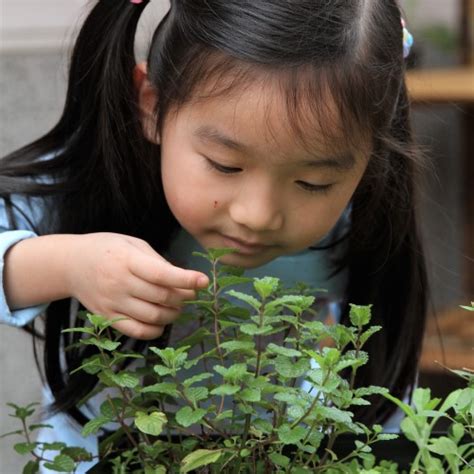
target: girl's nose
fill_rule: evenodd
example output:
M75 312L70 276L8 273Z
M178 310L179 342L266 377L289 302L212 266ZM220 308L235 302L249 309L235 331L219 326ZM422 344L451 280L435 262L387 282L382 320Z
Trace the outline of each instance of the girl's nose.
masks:
M238 196L233 199L229 207L229 212L232 219L236 223L246 227L255 232L276 231L282 228L284 221L284 215L275 189L264 189L264 187L257 185L253 191L248 186L241 190Z

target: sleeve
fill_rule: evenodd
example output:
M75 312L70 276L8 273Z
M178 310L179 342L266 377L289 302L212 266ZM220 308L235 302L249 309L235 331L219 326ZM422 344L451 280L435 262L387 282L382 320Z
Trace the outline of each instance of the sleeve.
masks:
M21 241L29 238L33 238L38 235L36 229L43 218L44 210L44 203L42 198L35 198L17 195L13 195L8 199L0 197L0 323L2 323L17 327L26 325L39 315L44 312L48 305L46 304L11 311L7 303L4 284L4 274L5 256L7 252L12 246Z

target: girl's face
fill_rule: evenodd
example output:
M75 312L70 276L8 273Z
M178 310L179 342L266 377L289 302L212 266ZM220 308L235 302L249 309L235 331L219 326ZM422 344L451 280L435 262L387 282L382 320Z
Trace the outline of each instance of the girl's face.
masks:
M317 243L331 230L348 204L365 171L369 150L353 151L333 143L327 145L315 129L310 136L317 145L317 151L310 153L295 136L293 130L287 123L287 109L279 91L256 84L237 94L191 102L168 114L161 136L162 156L162 176L165 194L170 208L179 223L205 248L234 247L238 251L222 259L223 263L249 268L260 266L281 255L295 253Z

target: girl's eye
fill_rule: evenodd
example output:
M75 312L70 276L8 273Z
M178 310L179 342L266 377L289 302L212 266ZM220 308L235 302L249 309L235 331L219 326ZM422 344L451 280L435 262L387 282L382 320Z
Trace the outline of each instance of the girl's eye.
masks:
M220 164L214 161L207 158L206 160L210 167L222 173L227 174L233 174L242 171L242 168L228 167Z
M326 194L330 191L334 184L318 185L307 183L303 181L297 181L296 183L303 189L308 192L322 194Z

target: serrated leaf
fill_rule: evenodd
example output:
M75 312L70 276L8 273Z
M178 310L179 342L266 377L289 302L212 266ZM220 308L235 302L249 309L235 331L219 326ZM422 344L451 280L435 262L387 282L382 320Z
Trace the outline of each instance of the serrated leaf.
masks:
M335 407L318 406L318 413L322 414L324 417L334 421L338 423L352 423L352 412L343 411Z
M353 304L350 304L350 313L349 315L352 326L360 327L369 324L371 317L371 311L372 305L364 306L357 305Z
M184 387L188 387L194 384L205 380L213 377L213 374L206 372L207 373L202 373L191 377L183 381L182 383Z
M26 442L20 442L22 443L17 443L14 445L14 449L18 454L23 455L27 454L34 450L38 444L34 442L30 443Z
M294 349L288 348L274 344L275 343L270 343L267 347L268 352L280 355L287 357L301 357L302 353L299 351Z
M298 426L291 428L288 424L284 424L277 430L278 436L280 440L283 444L294 444L302 440L306 436L307 430L302 426Z
M262 299L266 299L274 293L278 289L279 285L279 279L271 277L266 277L262 278L255 278L253 285L255 289L259 295Z
M24 466L22 473L23 474L37 474L39 471L39 461L35 461L31 460Z
M118 348L121 344L121 342L115 342L111 340L107 339L98 339L94 337L89 338L84 340L80 340L81 344L88 345L93 345L104 350L109 351L113 351Z
M81 447L67 447L63 449L61 453L70 457L76 462L85 462L92 461L93 457L93 455L85 449Z
M138 386L140 382L140 380L138 376L132 373L127 371L123 371L116 374L110 371L111 372L107 374L112 381L121 387L134 388Z
M218 278L218 284L219 290L222 290L227 287L242 284L248 283L252 281L252 279L247 277L237 276L231 275L233 276L223 276Z
M392 440L400 438L398 434L388 433L382 433L378 435L377 440L382 441Z
M160 412L153 412L149 414L142 412L137 412L134 422L136 426L141 432L154 436L158 436L162 433L164 425L167 423L167 418L165 414Z
M268 456L272 463L278 466L286 468L289 464L290 460L289 458L281 454L277 453L273 452L275 453L272 453Z
M209 248L207 250L209 257L213 260L217 260L224 256L232 254L237 252L237 249L233 248Z
M209 390L205 387L190 387L184 389L184 393L187 398L191 403L195 404L200 401L203 400L207 399L209 394Z
M82 436L86 437L92 434L96 434L102 426L112 421L113 420L109 418L104 416L100 416L96 418L91 420L85 424L81 432Z
M51 470L58 472L72 472L75 468L75 463L73 459L68 456L63 454L59 454L59 455L55 457L52 463L44 463L44 467Z
M223 343L221 343L221 348L225 350L229 353L237 351L249 352L255 350L255 342L251 341L227 341Z
M217 416L215 417L215 421L221 421L225 419L231 418L233 415L233 411L231 410L225 410Z
M155 366L154 364L153 370L160 376L164 376L172 374L176 373L175 372L175 370L160 364L156 364Z
M188 455L182 460L180 470L180 474L184 474L197 469L198 468L217 462L223 453L223 450L212 450L200 449Z
M181 395L178 392L176 383L171 383L165 382L163 383L158 383L153 385L147 386L142 389L142 393L159 393L171 396L177 398Z
M116 418L116 413L121 413L124 405L124 400L120 398L115 398L111 399L108 399L103 402L100 407L101 416L102 415L108 418L112 419Z
M226 294L232 297L240 300L246 303L258 311L260 308L262 304L254 297L250 295L235 291L236 290L231 290L226 292Z
M257 389L245 388L238 395L239 398L244 401L249 402L257 402L261 400L261 391Z
M444 436L435 439L428 445L428 449L432 452L444 456L455 453L457 449L456 444L452 440Z
M274 362L275 369L279 375L288 378L297 378L302 376L311 369L309 360L303 359L294 362L290 359L286 357L281 356L277 356L273 362Z
M242 333L253 336L256 335L264 335L272 331L273 327L269 325L264 325L261 327L255 324L251 323L246 323L248 324L243 324L239 326L239 329Z
M42 443L42 449L46 451L58 451L63 449L66 448L67 445L65 443L61 442L52 442L48 443Z
M240 391L241 387L236 385L224 384L217 387L210 392L213 395L232 395Z
M198 409L194 410L191 407L187 406L182 408L176 412L176 422L184 427L188 427L200 421L206 414L206 410L202 409Z

